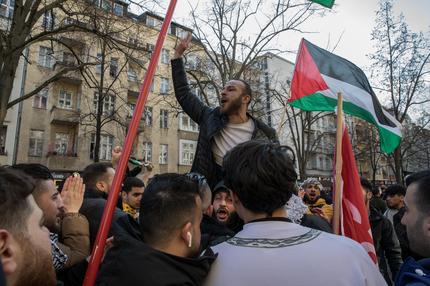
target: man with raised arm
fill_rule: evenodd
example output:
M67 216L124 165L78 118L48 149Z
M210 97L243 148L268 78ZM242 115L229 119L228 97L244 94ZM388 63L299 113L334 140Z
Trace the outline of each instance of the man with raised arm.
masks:
M175 55L172 61L172 73L175 95L182 108L189 117L199 125L200 129L198 142L193 164L191 171L200 173L206 177L211 188L214 188L217 183L222 179L222 161L225 154L234 147L239 144L253 139L257 139L274 142L278 141L275 130L247 113L248 106L252 98L252 92L250 86L246 81L239 79L233 79L227 82L220 94L220 106L213 108L206 105L192 92L188 83L183 60L183 54L189 46L192 38L192 34L188 34L186 38L182 39L175 49Z

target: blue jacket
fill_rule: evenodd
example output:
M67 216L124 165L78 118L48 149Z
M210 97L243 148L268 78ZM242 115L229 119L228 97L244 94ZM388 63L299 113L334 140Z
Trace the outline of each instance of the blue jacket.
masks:
M405 286L403 285L412 286L430 286L430 258L423 259L416 262L413 258L408 258L404 263L401 268L398 274L396 279L395 286Z

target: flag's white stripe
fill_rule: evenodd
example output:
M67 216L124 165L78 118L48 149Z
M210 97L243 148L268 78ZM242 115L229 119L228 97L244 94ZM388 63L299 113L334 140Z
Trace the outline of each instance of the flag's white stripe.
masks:
M366 91L348 83L344 82L322 74L324 80L330 89L317 92L324 94L324 95L337 100L337 92L343 92L344 100L364 109L368 110L374 118L378 125L397 135L401 137L401 124L392 116L382 108L385 114L391 121L397 125L397 128L385 125L379 122L375 113L372 100L370 95Z

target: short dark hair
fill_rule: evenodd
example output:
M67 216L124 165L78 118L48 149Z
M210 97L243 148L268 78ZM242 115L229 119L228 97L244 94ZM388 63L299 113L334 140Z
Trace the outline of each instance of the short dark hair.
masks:
M253 212L262 212L271 216L274 211L284 206L291 196L296 186L297 174L294 167L293 151L290 147L277 144L253 140L238 145L228 152L224 158L223 165L224 170L223 173L225 185L234 193L237 195L244 207Z
M373 186L366 178L362 177L360 179L361 186L365 189L366 193L371 192L372 192L373 195L372 189L373 191Z
M417 203L417 207L420 212L426 215L430 213L430 169L423 171L414 173L410 175L406 178L405 182L408 187L412 184L417 184L417 191L415 199Z
M99 181L104 179L109 168L113 168L113 164L106 162L97 162L99 163L94 163L89 165L83 170L82 175L83 182L86 186L87 188L94 189L96 188L96 183Z
M405 196L406 194L406 188L402 185L398 184L394 184L387 187L386 192L385 191L386 196L395 196L393 195Z
M37 197L39 195L45 192L46 190L45 188L40 186L41 181L51 180L55 180L49 168L41 164L35 163L30 163L26 164L25 163L21 164L17 164L10 167L16 170L19 170L28 176L32 178L33 178L35 184L35 188L33 191L33 195Z
M32 194L35 187L34 179L26 175L21 171L10 168L0 167L0 228L5 229L14 234L19 234L24 232L27 230L26 225L27 220L32 211L32 207L27 200L27 197Z
M245 87L244 90L244 94L246 94L250 96L250 103L252 99L252 90L250 84L246 81L242 79L233 79L239 81L243 83Z
M198 185L184 175L173 173L168 173L164 174L156 175L150 180L142 196L139 215L140 228L145 241L149 243L154 242L163 242L171 239L171 234L177 229L181 227L187 222L193 220L195 210L197 206L196 199L199 195Z
M54 180L54 178L49 168L41 164L33 163L29 163L31 164L17 164L12 166L13 169L16 169L21 171L35 180Z
M144 182L140 179L135 177L127 177L124 181L122 188L122 191L128 194L132 189L134 187L140 187L138 188L145 187L145 186Z

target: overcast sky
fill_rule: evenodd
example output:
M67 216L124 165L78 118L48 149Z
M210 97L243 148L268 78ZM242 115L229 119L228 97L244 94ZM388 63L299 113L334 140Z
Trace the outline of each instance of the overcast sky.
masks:
M373 51L371 39L371 32L375 24L375 12L378 8L378 0L335 0L335 5L333 8L333 12L323 17L315 17L305 24L304 29L315 33L303 35L298 33L293 34L291 33L287 34L280 40L281 44L290 50L297 50L300 40L303 36L316 45L326 48L330 39L329 47L331 50L341 35L343 35L337 47L334 52L339 55L348 59L364 69L371 65L366 55ZM430 0L397 0L394 9L397 14L401 12L405 15L406 20L412 30L417 31L422 31L428 34L430 27ZM189 12L189 5L187 1L183 0L178 0L173 20L186 26L190 26L186 19ZM290 60L295 61L295 55L283 55Z

